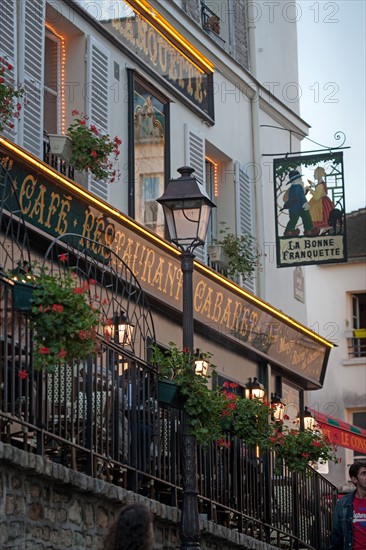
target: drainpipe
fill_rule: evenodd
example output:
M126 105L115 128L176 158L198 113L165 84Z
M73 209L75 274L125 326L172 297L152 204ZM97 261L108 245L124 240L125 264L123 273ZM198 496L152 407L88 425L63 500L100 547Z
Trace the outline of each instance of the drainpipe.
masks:
M254 182L254 194L256 218L256 237L262 248L262 263L265 259L263 255L265 251L264 244L264 220L263 197L262 169L261 165L260 144L259 128L260 124L259 117L259 93L257 87L253 86L254 95L251 99L251 129L253 149L252 150L252 161L255 168L253 176L259 174ZM247 3L248 31L248 39L250 74L257 79L256 53L255 28L255 17L253 9L253 2ZM257 296L264 300L266 299L264 269L257 271Z

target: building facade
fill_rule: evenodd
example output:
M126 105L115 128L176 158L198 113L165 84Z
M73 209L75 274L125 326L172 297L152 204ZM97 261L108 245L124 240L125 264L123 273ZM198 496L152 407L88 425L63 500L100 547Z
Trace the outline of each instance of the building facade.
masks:
M256 377L264 384L267 394L280 393L293 420L303 410L306 392L322 388L332 343L307 327L305 302L298 299L298 285L292 269L278 270L275 264L273 175L271 155L300 147L298 136L306 134L309 126L298 116L296 29L291 2L278 18L265 3L176 1L167 2L131 0L127 3L72 1L9 0L2 6L0 24L0 54L10 66L6 79L24 84L27 98L19 116L0 135L3 201L1 263L4 274L15 268L20 261L57 263L63 247L76 258L80 249L84 262L98 272L102 263L103 282L110 267L112 280L129 282L130 294L125 295L117 283L110 299L116 308L133 309L140 336L125 356L138 362L140 378L148 360L148 335L164 349L172 342L182 344L182 278L178 250L167 243L162 210L156 201L181 165L194 167L196 176L216 206L205 245L198 250L193 277L194 307L194 347L211 353L221 382L237 383L243 390L248 379ZM118 175L111 183L76 168L60 150L53 149L52 137L65 135L77 112L87 115L87 124L122 141L119 158L112 164ZM261 251L254 279L228 279L210 258L209 247L219 236L222 222L236 235L253 234ZM131 450L127 460L136 471L145 469L146 449ZM104 341L103 368L113 355L121 362L118 350ZM144 294L149 305L137 303L136 287ZM110 291L100 282L100 304ZM5 340L10 320L3 319ZM47 400L42 414L48 416Z
M315 330L332 340L338 346L333 350L323 388L309 397L309 402L324 429L330 430L329 434L339 446L338 453L342 461L338 464L330 464L328 478L338 485L340 492L349 491L352 487L348 475L349 466L355 459L365 459L366 428L365 419L366 396L365 330L365 287L366 277L365 254L365 243L362 236L365 229L365 208L347 214L347 230L348 262L344 265L310 268L306 281L306 286L309 322ZM319 301L319 296L337 296L336 300ZM318 297L315 302L312 296L315 287Z

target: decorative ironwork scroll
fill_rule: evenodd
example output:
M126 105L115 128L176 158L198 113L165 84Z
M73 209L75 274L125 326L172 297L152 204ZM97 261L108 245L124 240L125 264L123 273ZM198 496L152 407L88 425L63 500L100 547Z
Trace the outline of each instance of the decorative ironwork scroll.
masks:
M274 159L274 168L275 217L276 225L277 263L278 267L347 262L345 215L345 202L343 168L343 152L329 152L320 154L295 156Z

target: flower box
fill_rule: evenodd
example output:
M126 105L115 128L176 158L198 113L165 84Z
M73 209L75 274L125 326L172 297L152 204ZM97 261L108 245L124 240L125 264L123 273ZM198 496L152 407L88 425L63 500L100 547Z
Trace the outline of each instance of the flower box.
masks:
M208 248L208 255L211 262L214 263L218 264L224 267L228 267L229 263L229 259L226 253L225 252L223 245L218 244L216 245L209 245Z
M51 154L59 156L68 162L70 160L72 153L72 141L67 135L49 134L49 138L50 150Z
M171 406L175 408L183 408L184 400L181 396L179 390L179 385L172 381L166 380L158 380L158 402L165 405Z
M35 287L29 284L15 281L13 289L13 306L15 310L22 311L30 311L33 303L33 294Z

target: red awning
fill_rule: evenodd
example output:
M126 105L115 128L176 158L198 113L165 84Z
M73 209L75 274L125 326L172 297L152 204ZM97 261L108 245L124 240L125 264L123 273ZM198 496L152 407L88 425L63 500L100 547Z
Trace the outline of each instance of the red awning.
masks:
M366 430L337 419L318 412L309 408L316 419L318 425L324 434L328 436L331 442L341 447L348 448L361 453L366 453Z

